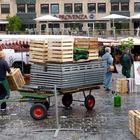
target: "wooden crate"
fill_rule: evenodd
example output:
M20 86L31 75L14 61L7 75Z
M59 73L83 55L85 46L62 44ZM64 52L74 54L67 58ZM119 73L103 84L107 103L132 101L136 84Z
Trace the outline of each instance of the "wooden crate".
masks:
M98 49L98 38L89 38L89 49Z
M29 52L29 62L38 63L46 63L47 62L48 54L48 41L44 40L31 40L29 44L30 45Z
M23 77L21 72L19 68L13 68L11 69L12 73L13 74L7 74L7 79L9 83L11 91L12 90L17 90L25 85L25 82L24 77Z
M59 39L53 40L55 39L51 39L49 40L48 55L48 61L57 62L64 62L73 61L73 40L71 39Z
M118 93L122 94L128 93L128 82L127 78L118 78L116 81L116 92L120 92Z
M129 110L128 116L129 114L128 119L129 119L128 122L129 130L140 140L140 110Z
M75 38L74 41L74 48L78 48L87 49L89 48L89 38Z

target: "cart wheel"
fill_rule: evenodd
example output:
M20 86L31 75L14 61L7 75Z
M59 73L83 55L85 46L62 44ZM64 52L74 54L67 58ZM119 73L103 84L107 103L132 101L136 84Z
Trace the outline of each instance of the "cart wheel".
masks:
M71 94L67 93L69 94L64 94L62 98L62 102L65 107L70 107L70 105L71 105L73 100L72 95L73 94Z
M47 110L45 106L46 105L44 105L40 103L37 103L33 105L30 110L30 114L32 118L36 120L40 120L44 119L47 115Z
M92 108L93 108L95 104L95 100L94 96L90 95L89 94L86 98L85 96L85 106L87 109L88 110L92 110Z
M47 110L49 109L50 105L51 104L47 101L45 102L44 103L44 104Z

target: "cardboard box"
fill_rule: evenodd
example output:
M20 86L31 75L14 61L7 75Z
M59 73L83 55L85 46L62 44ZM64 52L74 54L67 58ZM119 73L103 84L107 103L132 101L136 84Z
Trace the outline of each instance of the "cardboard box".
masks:
M13 68L11 69L12 73L13 74L7 74L7 80L8 80L11 91L13 90L17 90L25 85L25 82L24 77L23 77L21 72L19 68Z

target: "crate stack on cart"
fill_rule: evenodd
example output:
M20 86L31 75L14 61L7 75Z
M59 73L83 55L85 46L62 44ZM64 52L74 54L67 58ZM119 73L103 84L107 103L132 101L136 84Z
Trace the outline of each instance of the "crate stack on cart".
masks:
M99 58L98 53L99 49L98 48L98 38L88 38L90 37L85 38L79 37L80 38L76 37L74 41L74 46L75 50L76 48L84 50L88 52L88 60L97 60Z
M48 41L46 40L30 40L29 46L30 44L29 53L29 57L30 55L29 60L29 61L33 63L46 63L48 58Z
M97 59L99 57L95 56L90 56L88 60L76 61L74 61L73 56L73 54L74 48L76 44L74 43L75 39L69 36L65 37L49 38L48 42L45 42L45 48L47 45L47 49L46 53L48 54L43 54L48 57L46 58L39 63L39 58L36 60L32 61L31 70L31 79L30 84L33 85L44 86L48 88L54 88L54 85L61 89L72 88L88 85L98 84L102 84L103 83L105 68L106 70L106 64L103 60ZM80 48L82 47L87 49L90 50L97 55L97 43L94 43L98 40L88 39L90 38L82 40L81 47L80 47L79 42L76 47ZM44 49L43 45L41 48L40 46L40 51ZM41 44L44 45L44 43Z

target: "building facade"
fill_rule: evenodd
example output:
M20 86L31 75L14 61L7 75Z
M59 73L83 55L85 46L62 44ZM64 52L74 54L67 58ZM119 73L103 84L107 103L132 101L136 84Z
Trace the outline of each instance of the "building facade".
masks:
M92 33L102 34L106 32L107 31L112 32L112 24L111 20L105 20L101 17L103 17L110 14L118 14L128 16L128 17L133 15L136 14L140 13L140 0L85 0L58 0L60 1L52 0L0 0L0 31L5 31L6 29L6 23L7 25L6 18L8 16L12 16L16 15L20 17L21 17L24 29L33 29L38 33L45 33L46 26L48 26L50 34L54 33L55 34L63 33L66 34L76 33L87 34L94 34ZM124 33L124 31L131 32L133 35L135 29L140 26L140 19L134 20L126 20L123 19L119 20L114 20L115 24L116 30L119 33ZM50 21L47 25L47 21L43 22L35 22L34 18L42 16L48 14L61 18L61 21L51 22Z

